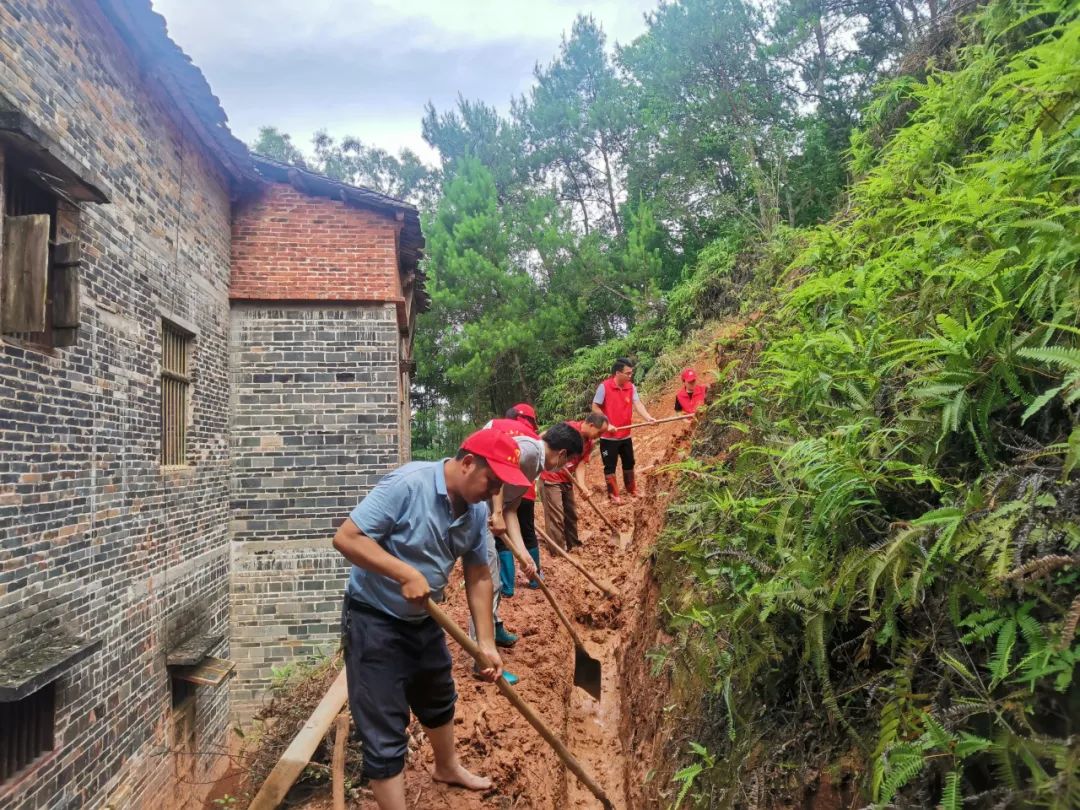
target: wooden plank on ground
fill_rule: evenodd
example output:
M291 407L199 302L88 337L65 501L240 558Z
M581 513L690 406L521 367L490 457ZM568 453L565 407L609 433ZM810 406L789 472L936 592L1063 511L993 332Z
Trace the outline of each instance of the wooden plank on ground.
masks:
M345 773L346 745L349 732L349 724L350 718L348 713L341 713L337 719L331 771L332 775L332 790L333 810L346 810L345 799Z
M347 700L346 672L343 668L306 723L290 744L261 787L249 806L249 810L274 810L280 805L288 791L309 763L312 756Z

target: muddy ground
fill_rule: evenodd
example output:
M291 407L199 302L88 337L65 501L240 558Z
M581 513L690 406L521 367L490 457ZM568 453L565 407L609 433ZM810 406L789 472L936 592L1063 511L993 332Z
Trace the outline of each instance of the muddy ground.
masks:
M651 806L668 785L648 777L656 756L664 756L674 742L662 719L665 685L651 676L645 654L658 641L656 591L651 578L650 552L661 526L672 480L662 466L685 455L691 425L681 421L636 430L635 445L639 496L616 506L608 503L598 452L587 467L587 481L593 502L621 529L615 538L592 509L578 496L580 534L585 545L572 553L597 578L614 585L618 598L607 598L564 561L542 549L545 580L567 614L572 617L589 653L603 663L603 695L599 702L573 686L574 645L540 591L530 590L519 580L514 597L503 600L500 613L507 627L523 636L514 648L502 651L506 668L522 678L516 690L555 731L619 809ZM473 678L471 659L451 642L459 699L455 721L459 752L467 768L494 779L493 790L479 794L434 783L430 778L431 752L416 722L406 776L409 807L466 810L485 808L599 808L601 804L565 767L530 725L519 715L494 686ZM674 395L680 384L676 379L646 401L653 416L674 416ZM447 593L447 610L464 626L468 610L461 581L457 576ZM315 810L327 810L332 806L328 788L289 806ZM716 365L703 355L696 366L702 381L710 381ZM362 798L349 806L375 810L369 791L361 790ZM536 511L538 526L543 527L542 507Z

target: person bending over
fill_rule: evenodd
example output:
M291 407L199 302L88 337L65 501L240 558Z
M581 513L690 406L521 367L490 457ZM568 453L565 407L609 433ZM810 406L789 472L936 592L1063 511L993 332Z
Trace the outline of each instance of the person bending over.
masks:
M492 682L502 674L502 663L494 642L492 619L493 584L489 571L483 531L489 518L486 501L505 486L523 487L530 483L519 468L520 451L513 439L498 430L480 430L467 438L454 458L433 462L410 462L383 478L340 525L333 540L334 548L352 564L343 611L343 631L349 705L363 749L363 767L380 810L406 810L404 770L410 710L423 725L434 752L433 779L473 790L489 790L491 782L466 770L455 751L453 720L457 695L444 630L427 614L427 600L440 601L456 559L462 559L466 597L484 660L478 674Z

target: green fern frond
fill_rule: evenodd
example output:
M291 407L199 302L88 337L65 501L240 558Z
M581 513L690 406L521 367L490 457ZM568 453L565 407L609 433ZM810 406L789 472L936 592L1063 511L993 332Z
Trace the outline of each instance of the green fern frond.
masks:
M941 810L961 810L962 804L962 797L959 786L960 778L960 773L954 770L948 773L945 778L945 782L940 802L938 806Z
M1080 348L1059 346L1040 348L1025 348L1018 351L1019 356L1058 366L1071 371L1080 372Z
M925 753L918 747L911 744L901 744L892 749L888 756L887 775L882 786L878 801L883 804L891 802L898 790L909 782L922 770L925 764Z

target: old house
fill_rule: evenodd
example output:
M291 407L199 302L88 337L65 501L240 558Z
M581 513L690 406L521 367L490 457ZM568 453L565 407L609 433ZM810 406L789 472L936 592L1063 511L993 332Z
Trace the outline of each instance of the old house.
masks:
M416 211L405 203L253 156L228 130L225 114L199 71L171 40L148 0L0 0L0 657L0 806L24 808L195 806L222 764L231 722L258 701L273 666L333 645L345 570L328 545L335 524L378 477L407 455L410 352L416 313L425 303L417 262L422 243Z

